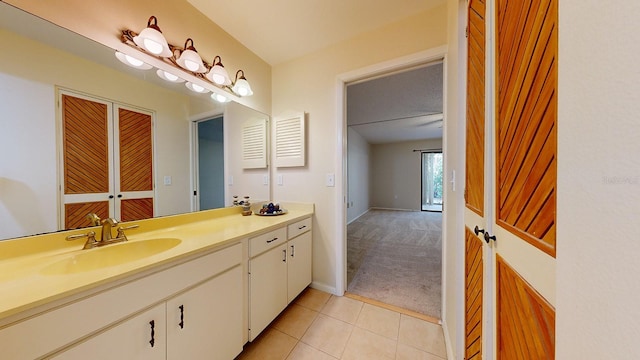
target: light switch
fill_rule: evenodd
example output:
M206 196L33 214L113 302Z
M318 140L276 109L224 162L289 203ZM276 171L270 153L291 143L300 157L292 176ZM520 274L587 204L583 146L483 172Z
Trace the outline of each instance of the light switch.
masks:
M172 184L172 177L170 176L164 176L164 185L167 186Z
M277 177L277 184L280 186L284 185L283 184L283 176L282 174L278 174Z
M263 175L263 185L269 185L269 175Z
M233 185L234 179L232 175L228 177L228 185L231 186Z
M331 173L330 173L326 175L326 186L329 187L334 187L335 185L335 174Z

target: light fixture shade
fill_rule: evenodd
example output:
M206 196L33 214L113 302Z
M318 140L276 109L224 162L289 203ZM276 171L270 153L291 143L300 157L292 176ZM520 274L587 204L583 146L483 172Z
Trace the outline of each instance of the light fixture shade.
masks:
M215 92L210 95L212 99L213 99L218 102L223 103L230 102L231 100L230 98L225 96L225 95L217 93L216 94Z
M123 63L131 67L143 70L147 70L152 68L152 66L132 56L116 51L115 56Z
M253 92L247 80L244 77L237 80L232 89L234 92L241 96L249 96L253 95Z
M195 84L191 82L188 82L184 85L190 90L199 93L208 93L209 91L209 90L201 86L202 85Z
M169 72L159 69L158 69L156 73L161 79L171 82L177 83L181 83L185 81L185 80Z
M232 84L231 80L226 70L222 64L220 56L216 56L213 61L213 65L210 70L206 75L207 79L220 86L227 86Z
M133 40L136 45L153 54L158 56L167 58L173 55L165 38L157 25L157 19L152 15L149 19L147 28L143 29L138 35L133 37Z
M176 61L180 67L189 71L197 73L203 73L207 71L207 70L203 63L202 59L197 52L193 44L193 40L189 38L185 43L185 49L181 52L180 56ZM191 42L190 46L187 45Z

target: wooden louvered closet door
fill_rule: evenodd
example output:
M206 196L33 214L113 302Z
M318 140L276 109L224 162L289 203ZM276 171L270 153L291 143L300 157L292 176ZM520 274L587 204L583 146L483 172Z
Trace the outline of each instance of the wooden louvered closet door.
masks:
M466 315L465 359L555 359L555 227L557 83L557 0L512 1L504 0L470 0L467 45L467 90L465 212L465 293ZM482 232L473 233L475 226L496 239L486 242Z
M485 19L486 5L484 0L470 0L468 6L467 39L467 78L466 137L465 189L464 193L466 209L465 216L465 359L480 360L483 356L483 327L485 286L486 280L483 275L485 263L484 259L486 250L483 241L474 234L473 229L477 226L482 229L486 228L485 209L485 113L486 103L485 90L486 26Z
M109 102L61 91L60 101L62 125L62 147L61 156L63 169L61 178L62 206L61 227L65 229L84 227L91 225L86 215L91 212L95 213L101 218L113 217L121 221L127 221L153 217L153 191L152 130L151 115L117 106Z
M497 359L555 359L555 303L556 201L556 169L557 71L558 44L557 40L558 0L511 1L496 0L496 44L495 67L496 78L495 137L495 205L494 234L497 238L495 268L496 275L495 316Z

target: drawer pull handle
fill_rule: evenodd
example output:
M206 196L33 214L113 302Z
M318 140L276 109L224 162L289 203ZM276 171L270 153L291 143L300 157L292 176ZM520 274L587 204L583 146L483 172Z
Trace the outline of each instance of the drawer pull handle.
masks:
M182 330L184 327L184 305L180 305L179 307L180 311L180 320L179 325Z
M278 237L276 237L270 240L265 241L268 243L270 243L278 240Z
M155 344L155 322L156 321L152 320L148 323L150 324L151 332L151 339L149 342L152 348Z
M298 226L298 230L302 230L302 229L306 228L306 225L304 225L299 227Z
M291 245L291 257L294 257L295 251L295 246L293 245Z
M281 261L286 262L286 249L281 250L283 251L283 260Z

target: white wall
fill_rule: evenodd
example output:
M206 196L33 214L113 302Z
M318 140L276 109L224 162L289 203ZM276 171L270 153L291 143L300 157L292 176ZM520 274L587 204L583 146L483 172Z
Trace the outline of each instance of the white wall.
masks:
M381 208L421 211L421 153L412 151L416 149L442 149L442 139L431 139L433 140L413 141L372 145L371 169L371 206Z
M342 196L342 179L338 176L335 187L326 187L325 182L327 173L342 174L342 143L337 142L338 136L343 130L337 121L343 116L337 113L338 105L344 100L338 97L338 75L446 44L447 7L443 5L400 22L362 35L318 52L292 61L274 66L272 78L273 84L273 116L289 111L304 111L308 113L307 130L309 138L307 145L307 167L275 170L283 175L284 185L273 187L274 199L281 201L299 201L315 203L315 207L313 276L315 285L329 291L335 291L338 280L345 275L336 272L336 260L343 251L344 242L339 234L343 231L339 215L344 207Z
M347 223L351 222L366 212L370 207L370 178L371 180L370 169L371 163L370 156L371 148L368 142L354 130L350 128L348 130L348 155L347 164L348 168L347 173L348 182L347 211Z
M189 126L188 120L189 102L188 97L160 87L25 38L19 37L6 31L0 31L0 44L17 50L13 56L0 57L0 75L5 81L0 82L0 91L4 96L0 97L0 114L3 129L0 133L0 148L3 158L1 200L3 225L0 229L0 239L45 231L57 230L56 179L57 154L56 145L56 86L86 94L150 110L155 112L155 169L157 189L156 207L158 216L190 211ZM19 173L8 173L9 162L21 165ZM165 187L159 179L166 175L172 177L172 184ZM19 202L24 207L7 209L8 202ZM41 215L44 220L36 220L36 214Z
M558 174L557 201L557 278L556 359L627 359L637 357L640 352L640 306L640 283L637 276L640 272L638 228L640 209L640 111L640 45L637 22L640 17L640 3L636 0L622 0L609 4L591 0L587 1L559 1Z
M264 176L269 176L269 172L268 168L255 169L242 169L242 163L241 138L243 124L248 121L259 119L269 119L269 117L256 111L235 103L228 103L226 107L224 115L225 119L225 154L226 161L225 166L227 174L225 196L227 206L233 203L233 196L238 195L241 201L245 195L250 197L250 202L259 201L266 201L270 200L270 188L269 181L264 185ZM233 183L230 182L230 177L233 177Z

